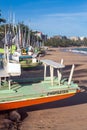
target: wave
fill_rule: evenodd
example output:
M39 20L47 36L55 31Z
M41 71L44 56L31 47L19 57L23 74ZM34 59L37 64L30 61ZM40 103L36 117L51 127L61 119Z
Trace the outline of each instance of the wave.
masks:
M76 48L74 49L69 49L68 51L75 53L77 53L87 55L87 48Z

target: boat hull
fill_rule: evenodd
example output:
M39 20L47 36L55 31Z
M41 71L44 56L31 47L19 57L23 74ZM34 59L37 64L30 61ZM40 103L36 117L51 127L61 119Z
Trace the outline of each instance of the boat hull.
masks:
M32 99L23 99L25 100L21 99L23 100L18 100L14 101L4 102L0 103L0 111L5 110L15 109L29 106L36 105L44 103L52 102L55 101L60 100L71 97L72 96L76 94L74 93L67 93L69 94L57 95L53 96L43 97Z

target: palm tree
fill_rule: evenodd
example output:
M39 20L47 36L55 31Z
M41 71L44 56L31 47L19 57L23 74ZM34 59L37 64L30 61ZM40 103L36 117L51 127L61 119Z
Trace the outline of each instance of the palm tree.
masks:
M7 21L3 18L0 18L0 24L1 23L5 23ZM0 11L0 17L1 17L1 9Z

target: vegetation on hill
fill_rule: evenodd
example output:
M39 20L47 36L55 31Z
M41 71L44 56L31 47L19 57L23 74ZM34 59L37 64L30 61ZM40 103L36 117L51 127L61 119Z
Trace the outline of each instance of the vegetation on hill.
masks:
M85 38L82 40L78 39L80 40L71 40L64 36L64 37L61 38L53 37L47 40L45 43L46 46L59 47L65 47L78 46L87 46L87 38Z

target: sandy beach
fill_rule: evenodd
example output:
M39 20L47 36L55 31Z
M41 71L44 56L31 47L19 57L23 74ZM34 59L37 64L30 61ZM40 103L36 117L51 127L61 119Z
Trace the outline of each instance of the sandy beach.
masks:
M61 59L65 60L64 61L65 68L63 69L63 73L64 77L69 77L69 75L72 64L75 64L75 68L73 76L73 80L78 83L80 88L81 88L81 92L74 96L70 98L54 102L40 105L28 107L20 109L19 110L22 116L22 123L20 129L21 130L68 130L66 129L73 130L87 130L87 57L86 55L76 54L71 52L67 52L63 51L63 48L49 48L48 52L47 53L44 57L41 57L41 59L50 59L60 63ZM29 71L25 72L27 71L22 72L26 75L30 73L33 77L32 70L29 70ZM41 70L37 69L35 74L36 76L40 74ZM1 121L1 117L0 119Z

